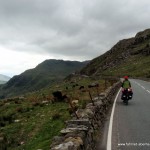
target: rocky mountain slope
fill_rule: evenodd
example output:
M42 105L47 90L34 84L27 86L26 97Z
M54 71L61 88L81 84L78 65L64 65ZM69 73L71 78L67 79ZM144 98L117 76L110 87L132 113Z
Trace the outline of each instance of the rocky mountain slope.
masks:
M52 60L46 60L33 69L28 70L19 75L15 76L11 79L3 86L0 89L0 95L2 98L4 97L17 95L26 93L27 92L35 91L50 85L54 83L54 82L58 82L60 81L68 75L76 71L78 71L84 66L88 63L88 61L82 62L74 61L70 61L56 60L50 59Z
M111 76L121 76L128 75L134 77L150 77L150 29L147 29L143 31L136 34L136 36L128 39L124 39L120 41L115 45L108 51L102 55L94 59L85 67L81 70L81 74L92 75Z

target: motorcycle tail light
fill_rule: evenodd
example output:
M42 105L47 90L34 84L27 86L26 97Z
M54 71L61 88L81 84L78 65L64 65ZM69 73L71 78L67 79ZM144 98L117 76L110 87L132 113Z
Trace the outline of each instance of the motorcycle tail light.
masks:
M128 91L132 91L132 89L128 89Z

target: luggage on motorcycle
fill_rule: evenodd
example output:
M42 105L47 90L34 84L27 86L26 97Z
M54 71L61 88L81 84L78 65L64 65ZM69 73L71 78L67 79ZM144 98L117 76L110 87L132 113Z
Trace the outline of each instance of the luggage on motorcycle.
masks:
M132 89L123 89L121 99L123 100L127 100L125 99L131 100L133 96L133 94Z

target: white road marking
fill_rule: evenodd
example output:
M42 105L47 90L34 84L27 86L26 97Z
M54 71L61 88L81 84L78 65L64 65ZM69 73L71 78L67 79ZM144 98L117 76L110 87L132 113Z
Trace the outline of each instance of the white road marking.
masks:
M111 150L111 146L112 142L111 144L112 133L113 119L115 107L118 96L121 90L121 87L120 90L118 92L113 104L111 115L110 119L108 132L107 139L107 150Z
M133 81L134 82L138 85L149 93L150 93L150 91L148 90L146 90L146 88L138 83L139 82ZM144 82L146 82L145 80Z
M149 93L150 93L150 91L148 90L146 90L146 88L138 83L139 82L135 82L135 83L145 90ZM145 82L146 82L146 81L145 80Z
M135 81L135 83L140 86L141 86L140 83L139 83Z
M149 90L146 90L149 94L150 92Z
M146 88L142 86L141 86L144 90Z

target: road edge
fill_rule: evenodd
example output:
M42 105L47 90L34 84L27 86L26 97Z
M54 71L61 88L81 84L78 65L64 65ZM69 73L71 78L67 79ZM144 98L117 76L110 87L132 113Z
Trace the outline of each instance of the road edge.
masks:
M117 99L121 90L121 88L120 88L115 98L113 105L111 114L110 118L108 131L107 140L107 150L111 150L111 141L112 133L113 119L115 108Z

